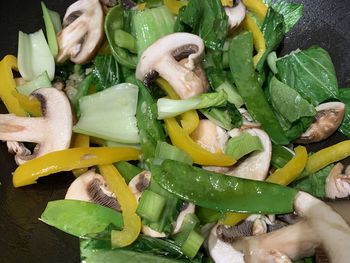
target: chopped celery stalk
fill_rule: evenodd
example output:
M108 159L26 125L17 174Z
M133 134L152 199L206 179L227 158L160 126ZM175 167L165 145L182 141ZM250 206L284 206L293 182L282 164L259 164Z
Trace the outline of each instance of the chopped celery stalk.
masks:
M199 224L199 220L195 214L191 213L186 215L182 224L180 228L180 232L176 235L175 239L175 243L180 246L181 246L185 243L189 236L192 231L196 229L196 228Z
M137 12L133 17L133 25L137 41L137 45L138 55L140 57L144 50L160 38L166 35L170 34L174 32L174 28L175 20L173 16L165 6L158 7Z
M62 29L61 19L59 13L48 9L49 14L54 27L55 32L57 33L61 31Z
M114 164L117 169L124 178L126 182L127 183L128 183L137 175L143 171L142 169L134 165L133 165L126 161L121 161L119 162Z
M165 142L159 141L158 140L155 152L155 161L154 159L155 164L161 164L162 160L169 159L178 161L190 164L192 164L192 158L185 152L175 146L169 144Z
M122 143L106 140L105 140L103 144L104 145L108 147L128 147L140 150L141 148L140 144L134 144Z
M207 108L212 107L216 107L225 106L227 101L227 95L225 91L222 90L218 92L209 93L205 93L198 96L187 99L179 100L164 98L158 99L157 103L158 113L158 119L164 119L177 116L185 112L190 110Z
M137 53L137 46L136 39L129 33L123 30L119 29L118 29L114 31L114 40L117 45L122 48L124 48L128 50L133 53Z
M33 91L39 88L44 88L51 87L51 82L48 75L46 71L31 81L28 82L20 86L17 86L16 88L19 93L29 96Z
M198 252L204 241L204 237L201 234L194 230L192 230L189 235L187 239L182 246L181 249L184 254L185 255L189 258L192 259L195 257Z
M246 155L254 151L259 151L263 150L263 147L261 142L258 136L254 136L250 134L247 132L243 132L242 134L237 137L231 138L228 142L226 148L226 154L232 156L237 160Z
M294 154L291 150L286 147L279 145L273 144L272 146L272 150L271 163L274 167L278 169L283 167L285 165L293 158Z
M158 221L166 203L166 199L162 196L154 192L148 190L144 190L139 201L139 203L137 209L137 213L143 218L152 222L154 222Z
M138 87L129 83L123 83L111 87L97 93L80 98L79 102L81 115L79 121L73 128L74 132L85 134L99 138L112 141L124 143L139 143L140 139L139 138L135 115L136 111L138 94Z
M227 99L230 103L234 104L237 108L240 108L244 103L242 98L231 84L227 81L224 81L217 89L217 91L223 90L225 91L227 95Z
M20 73L23 78L27 81L33 80L45 71L46 71L48 75L50 80L53 80L55 73L55 63L54 58L46 41L43 31L40 30L36 32L31 34L26 34L20 31L19 30L18 53L18 68Z
M58 53L58 44L56 36L55 28L53 23L49 12L44 2L41 2L41 4L46 31L46 34L49 47L54 58L55 57L56 57Z

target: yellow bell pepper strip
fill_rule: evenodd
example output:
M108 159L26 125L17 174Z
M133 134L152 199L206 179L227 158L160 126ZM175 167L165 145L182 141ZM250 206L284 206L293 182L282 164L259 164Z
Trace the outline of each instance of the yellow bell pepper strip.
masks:
M298 178L304 169L308 160L306 148L302 146L295 147L295 156L282 168L276 170L273 174L269 176L266 180L268 182L274 183L282 185L288 185L293 181ZM235 213L226 213L224 219L220 222L225 225L235 225L249 216L249 214Z
M232 0L221 0L222 5L225 7L233 7L234 5L234 1Z
M255 22L252 17L248 14L247 14L242 24L243 28L251 32L253 36L254 46L257 53L253 58L254 67L255 66L256 66L261 58L264 54L266 50L266 45L264 37L259 27Z
M20 107L24 109L24 111L29 113L30 115L34 117L38 117L42 116L41 105L38 99L21 94L16 91L13 91L12 94L17 100L19 103Z
M188 134L192 133L198 126L199 124L199 117L196 110L192 110L182 114L181 117L180 122L182 127L184 131ZM159 78L156 81L160 88L164 90L171 99L181 99L178 95L166 80Z
M19 187L36 183L37 178L64 171L69 171L76 169L98 165L111 164L120 161L135 160L139 159L140 152L134 149L125 147L86 147L82 148L73 148L52 152L37 158L31 160L19 166L13 174L13 181L14 187Z
M305 168L306 175L311 175L315 173L330 164L333 163L337 162L350 156L350 140L347 140L323 149L311 155L308 159L308 161Z
M110 190L114 193L121 207L124 225L124 227L122 231L113 230L111 234L111 244L113 248L125 247L131 244L136 240L140 233L141 229L141 221L140 217L136 214L137 204L136 198L132 193L121 174L118 171L113 165L102 165L98 167L100 172L106 181Z
M237 162L236 160L230 156L225 155L220 152L216 153L212 153L206 150L194 141L192 139L179 125L175 118L170 118L164 120L170 138L173 144L177 147L181 149L191 156L194 163L202 165L225 166L230 166Z
M82 134L74 133L72 137L72 142L71 144L72 148L89 147L90 145L90 138L88 135ZM88 168L86 167L84 168L76 169L72 170L73 175L76 177L80 176L81 175L86 172L87 172Z
M27 114L23 108L20 105L16 97L13 96L12 92L16 92L16 83L13 76L12 69L17 70L17 58L11 55L7 55L1 60L0 65L0 97L7 109L9 113L12 113L18 116L27 116Z
M188 1L169 0L163 0L164 4L169 10L172 14L177 15L178 15L179 11L179 9L188 4Z
M247 9L253 12L257 15L260 20L264 20L265 17L267 12L268 8L261 0L242 0L243 4L245 5Z

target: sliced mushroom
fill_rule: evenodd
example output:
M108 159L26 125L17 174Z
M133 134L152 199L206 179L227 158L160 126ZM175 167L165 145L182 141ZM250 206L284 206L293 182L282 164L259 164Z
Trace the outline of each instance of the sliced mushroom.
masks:
M243 119L243 123L241 127L241 129L258 128L262 127L261 126L261 124L254 121L253 119L247 110L243 108L240 108L239 111L241 114Z
M139 200L141 196L143 191L149 186L151 178L151 174L149 171L145 170L146 171L143 171L137 175L129 182L128 186L131 191L136 198L137 202Z
M73 181L73 182L68 189L66 194L65 199L78 200L90 202L98 204L104 206L108 207L117 211L121 211L121 207L113 193L109 191L107 184L103 177L99 174L95 173L96 172L91 170L83 174Z
M26 146L22 143L14 141L7 141L7 145L8 151L9 153L15 155L15 160L18 165L22 163L21 162L20 157L27 156L31 155L31 151L25 147Z
M104 32L103 28L104 18L103 10L99 0L79 0L71 5L67 10L63 20L63 28L57 35L57 39L59 48L59 52L57 56L57 62L62 63L68 59L77 64L83 64L88 62L96 53L103 42Z
M330 102L324 103L316 107L317 113L315 117L315 122L311 124L307 131L301 135L301 137L295 142L303 144L318 142L323 140L327 138L333 134L337 130L341 123L344 116L345 110L345 104L340 102Z
M175 222L174 223L174 229L172 234L177 234L180 230L182 224L187 214L191 214L195 213L195 205L191 203L184 203L178 216Z
M215 153L219 152L223 152L229 136L227 135L226 131L209 120L204 119L199 121L199 125L198 126L191 135L192 139L197 143L210 152Z
M231 30L237 28L241 23L244 19L246 14L246 10L245 6L242 2L241 0L237 0L237 5L233 7L225 7L225 12L228 17L228 21L229 29Z
M158 40L144 51L137 66L136 73L136 77L141 80L147 85L156 78L160 76L169 82L179 96L184 99L203 93L206 87L206 83L203 83L202 79L196 75L194 71L196 67L202 60L204 53L204 44L202 39L196 35L188 33L174 33L163 37ZM178 62L186 58L189 60L183 66Z
M30 96L40 100L42 112L42 117L18 117L12 114L0 114L0 140L11 141L28 142L37 143L36 147L31 155L26 155L26 151L20 151L20 153L24 153L24 155L17 155L16 160L19 165L27 161L53 151L63 150L69 147L72 133L72 116L70 104L64 93L53 88L41 88L34 91Z
M301 258L313 255L316 248L322 246L325 250L331 262L344 263L348 262L350 255L348 247L350 243L350 227L341 216L332 210L328 205L307 193L299 192L296 197L294 203L294 207L296 212L302 219L297 223L266 234L250 237L237 238L231 245L231 250L227 247L228 243L224 243L224 247L217 246L216 242L222 245L221 240L215 240L215 235L212 239L211 255L219 255L225 251L234 255L244 255L236 261L231 260L223 261L218 261L214 258L216 263L221 262L239 262L252 263L279 262L278 259L282 262L290 262L287 260L297 260Z
M242 161L233 166L230 170L224 173L227 175L234 176L249 179L260 180L264 180L267 175L269 170L272 151L272 145L269 136L262 130L254 128L248 129L243 130L254 136L258 136L263 146L263 151L257 151L251 154Z
M344 167L340 162L333 167L328 176L326 180L326 184L325 189L326 193L326 197L333 199L340 198L344 198L349 196L350 194L350 176L349 165L348 167L345 171L346 174L342 174Z

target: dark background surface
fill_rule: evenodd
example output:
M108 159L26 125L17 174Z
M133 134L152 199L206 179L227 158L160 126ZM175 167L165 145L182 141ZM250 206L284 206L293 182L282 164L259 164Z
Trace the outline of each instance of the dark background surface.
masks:
M63 198L66 190L74 178L68 174L59 174L40 179L38 184L18 189L13 189L11 172L15 170L16 166L12 156L7 153L7 149L5 143L0 143L0 263L19 263L23 262L44 263L79 262L79 245L78 240L48 226L38 220L48 201ZM306 48L311 45L318 44L329 52L335 65L340 87L350 87L350 0L303 0L305 7L304 16L298 24L287 36L281 49L281 54L285 54L297 48ZM29 34L43 27L41 15L40 0L14 0L8 1L0 0L0 59L7 54L17 55L17 37L19 29ZM63 15L72 0L45 0L48 8L58 11ZM328 140L310 147L313 150L345 139L345 137L338 134ZM5 112L4 106L0 105L0 112Z

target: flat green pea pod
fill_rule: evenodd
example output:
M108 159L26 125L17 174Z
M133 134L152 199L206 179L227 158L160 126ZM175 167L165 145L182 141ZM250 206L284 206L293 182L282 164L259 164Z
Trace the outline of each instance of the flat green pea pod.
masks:
M138 61L136 46L136 39L130 34L124 30L124 11L121 5L117 5L111 9L106 16L104 26L107 38L113 53L114 58L122 65L131 69L135 69Z
M232 39L229 50L229 63L231 72L239 93L243 99L248 110L254 119L261 124L263 128L268 134L273 142L277 144L288 144L289 142L271 107L268 103L264 95L264 93L259 83L253 64L252 53L253 55L253 40L252 33L244 31Z
M156 181L159 185L179 198L195 204L199 206L224 212L232 211L236 212L245 213L274 214L282 214L292 212L294 199L297 192L295 189L266 182L244 179L232 176L228 176L204 170L200 168L176 161L170 160L165 160L160 166L152 165L152 179Z
M100 233L108 227L111 226L115 229L123 229L123 219L121 213L109 208L89 202L74 200L58 200L49 202L45 210L41 216L40 220L69 234L79 237L83 237L87 235Z

